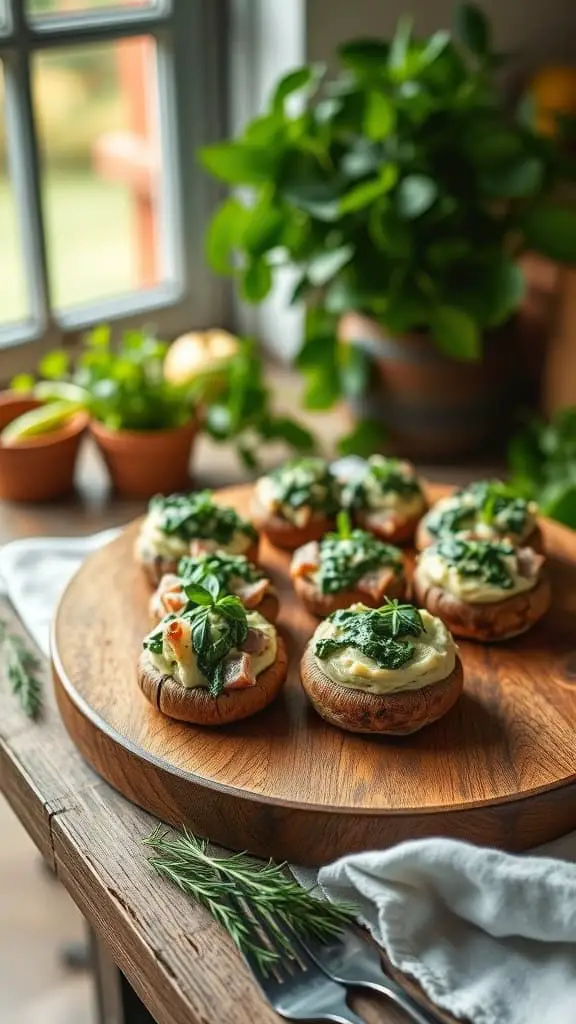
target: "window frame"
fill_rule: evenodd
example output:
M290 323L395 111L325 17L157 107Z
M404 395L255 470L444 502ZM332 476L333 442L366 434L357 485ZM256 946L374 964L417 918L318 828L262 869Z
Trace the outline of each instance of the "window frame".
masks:
M110 321L116 330L148 320L167 338L191 328L231 321L231 286L209 272L203 257L203 238L210 215L222 193L199 168L195 154L198 145L223 137L226 125L227 3L223 0L167 0L152 7L129 6L66 14L24 15L25 0L8 0L8 24L0 31L0 58L4 67L8 171L14 193L22 245L29 313L26 321L0 325L0 378L35 366L41 354L55 344L75 343L80 331L101 320ZM68 45L106 42L141 35L154 37L157 50L158 108L163 180L160 213L165 280L157 286L59 311L52 308L41 190L41 157L35 123L31 85L31 63L34 52Z

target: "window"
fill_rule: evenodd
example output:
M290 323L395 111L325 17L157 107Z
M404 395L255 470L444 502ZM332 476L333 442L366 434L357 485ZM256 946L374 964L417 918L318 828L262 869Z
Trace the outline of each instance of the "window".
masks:
M228 288L208 272L203 257L203 234L218 193L196 164L195 149L222 133L225 3L205 0L0 0L0 331L0 378L34 365L43 349L101 320L113 320L118 326L147 321L168 337L193 326L205 326L228 320Z

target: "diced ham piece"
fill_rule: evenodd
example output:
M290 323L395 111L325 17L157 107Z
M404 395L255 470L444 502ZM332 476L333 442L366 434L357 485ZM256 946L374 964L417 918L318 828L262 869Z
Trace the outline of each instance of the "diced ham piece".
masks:
M243 581L241 585L234 587L234 591L247 609L254 609L260 604L264 596L269 589L270 583L268 579L265 578L252 583L247 583Z
M293 578L309 575L317 571L320 565L320 547L318 541L311 541L298 548L294 553L290 568L290 573Z
M379 534L391 535L396 531L398 524L397 519L390 511L382 510L381 511L371 512L366 515L365 520L367 528L377 530Z
M164 634L165 640L173 650L176 660L183 661L190 646L191 640L191 628L189 623L182 619L176 619L169 623L166 628Z
M179 578L174 574L167 574L163 576L157 589L150 600L150 613L155 617L160 618L169 613L177 613L186 605L186 598L182 590Z
M544 556L536 552L531 548L526 547L518 549L517 554L519 572L521 576L528 578L534 578L538 575L545 560Z
M269 642L268 638L265 633L260 630L250 627L245 641L242 646L242 651L254 655L260 655L265 649Z
M226 661L224 671L224 690L236 690L256 685L256 677L252 665L252 659L249 653L243 653L239 655L231 657Z
M390 584L394 579L395 574L390 567L384 567L366 574L359 579L357 583L357 589L366 594L373 600L380 601L386 593Z
M189 549L190 555L193 557L197 557L205 553L212 553L219 547L217 542L208 538L197 539L190 540Z

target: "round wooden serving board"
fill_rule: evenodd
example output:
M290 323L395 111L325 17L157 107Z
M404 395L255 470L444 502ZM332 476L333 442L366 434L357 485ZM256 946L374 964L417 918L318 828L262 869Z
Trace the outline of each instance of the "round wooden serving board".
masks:
M327 725L310 707L299 684L298 657L317 622L300 607L286 574L290 556L262 542L261 563L277 585L281 600L280 627L291 653L289 678L282 696L269 708L250 719L216 730L172 722L146 701L136 682L135 667L143 636L150 629L147 613L148 587L132 556L137 521L110 544L90 556L70 583L60 603L53 628L52 655L57 698L64 721L80 751L97 772L130 799L171 824L183 824L225 846L304 864L318 865L345 853L390 845L409 838L443 834L516 851L556 837L576 827L576 535L554 523L543 523L554 588L553 609L528 635L498 646L460 644L465 673L465 693L447 717L418 733L399 740L349 734ZM247 513L252 489L248 486L220 492L217 498ZM442 489L431 488L431 499L437 498Z

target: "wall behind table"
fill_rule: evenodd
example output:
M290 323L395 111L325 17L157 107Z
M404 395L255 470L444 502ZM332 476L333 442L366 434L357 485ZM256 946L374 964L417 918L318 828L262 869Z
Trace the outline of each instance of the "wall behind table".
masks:
M306 11L307 56L314 60L327 60L338 44L347 39L364 36L390 36L399 17L407 12L414 13L417 32L425 34L450 25L454 0L308 0ZM531 69L546 61L568 61L576 59L576 0L482 0L480 5L492 21L497 49L507 52L518 52L517 69Z

